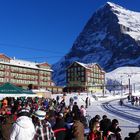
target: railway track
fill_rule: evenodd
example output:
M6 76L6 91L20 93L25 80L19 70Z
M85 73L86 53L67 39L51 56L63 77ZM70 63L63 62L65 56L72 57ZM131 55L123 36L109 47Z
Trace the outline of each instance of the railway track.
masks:
M117 116L121 117L125 119L129 120L133 122L138 123L140 122L140 108L136 108L130 107L126 105L120 106L118 102L118 100L114 101L107 102L102 104L102 108L111 113L116 115Z

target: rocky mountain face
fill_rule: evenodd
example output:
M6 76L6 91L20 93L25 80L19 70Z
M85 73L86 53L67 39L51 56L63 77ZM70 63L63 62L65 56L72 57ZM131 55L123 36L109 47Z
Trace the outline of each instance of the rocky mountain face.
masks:
M69 52L59 61L55 64L53 66L54 73L53 78L57 85L65 85L65 71L69 64L70 65L73 61L77 61L85 63L92 63L96 62L97 63L107 72L109 72L119 67L126 66L140 66L140 13L131 11L124 8L120 6L110 2L107 2L106 4L95 12L89 20L83 30L77 38Z

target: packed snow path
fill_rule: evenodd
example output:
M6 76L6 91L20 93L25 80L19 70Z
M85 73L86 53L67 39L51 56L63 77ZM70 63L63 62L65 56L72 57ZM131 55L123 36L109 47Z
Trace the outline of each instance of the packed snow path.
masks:
M123 139L128 136L129 131L130 132L134 132L138 131L138 123L130 121L129 119L123 118L119 116L118 116L115 114L113 114L102 108L102 104L108 101L108 102L115 99L120 99L120 96L119 95L114 96L110 96L109 94L108 98L106 94L106 98L98 98L98 101L95 100L92 95L84 93L79 95L75 93L73 94L67 94L66 98L65 98L67 106L69 103L69 98L71 97L75 97L76 95L77 99L75 101L77 102L79 106L82 105L86 106L85 105L85 100L88 95L91 101L91 105L87 108L87 114L91 116L92 117L93 117L98 114L102 117L105 113L111 120L114 119L118 119L120 128L122 129L122 137ZM54 98L59 95L60 97L64 96L61 94L56 94L58 95L53 95L53 99ZM118 102L116 101L117 103L114 104L114 106L118 104ZM120 106L119 110L121 108Z
M140 112L139 113L138 109L140 110L140 108L139 108L136 109L131 107L131 109L129 106L125 106L121 105L123 106L120 105L118 100L114 101L107 102L103 104L102 105L103 108L112 113L120 117L124 117L122 118L127 119L133 122L139 123L140 121Z
M105 113L108 117L108 118L112 119L110 120L117 119L119 121L119 125L122 131L122 137L123 139L128 136L128 135L130 132L134 132L138 131L138 123L139 125L138 121L137 123L128 119L129 118L126 118L119 116L118 115L111 112L108 112L106 109L102 108L102 104L108 101L105 100L103 101L97 101L93 102L91 106L88 107L87 112L91 117L93 117L97 114L98 114L102 117ZM117 105L116 109L119 106L117 100L116 103L113 105ZM121 107L118 108L121 109Z

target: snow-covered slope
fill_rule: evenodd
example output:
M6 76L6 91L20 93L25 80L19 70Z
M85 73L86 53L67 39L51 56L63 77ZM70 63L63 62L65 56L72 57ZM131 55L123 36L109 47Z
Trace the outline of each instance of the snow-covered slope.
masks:
M115 81L115 80L119 82L120 83L122 82L123 85L128 85L128 80L130 77L131 83L131 84L135 84L140 86L140 67L120 67L108 73L106 73L106 82L109 78L110 79L113 81Z
M119 67L126 66L140 66L140 13L131 11L124 8L120 6L110 2L107 2L106 4L97 10L89 20L85 26L82 32L78 36L69 52L59 61L55 64L53 65L54 75L53 74L54 79L58 85L65 85L65 71L69 64L70 65L73 61L77 61L85 63L98 63L104 70L108 72L113 70Z
M127 29L122 32L128 34L132 37L137 40L140 40L140 13L138 12L136 12L125 9L122 7L113 3L109 2L106 2L113 8L111 8L113 12L113 13L117 15L119 21L118 22L119 24L125 26L123 27Z

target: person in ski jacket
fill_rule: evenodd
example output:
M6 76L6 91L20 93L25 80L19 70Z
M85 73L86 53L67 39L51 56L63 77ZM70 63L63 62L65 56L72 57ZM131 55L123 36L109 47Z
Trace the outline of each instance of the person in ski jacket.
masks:
M10 140L33 140L35 132L34 123L33 125L32 120L29 116L29 110L25 109L21 109L18 113L18 117L15 123L13 124L12 129L10 136Z

